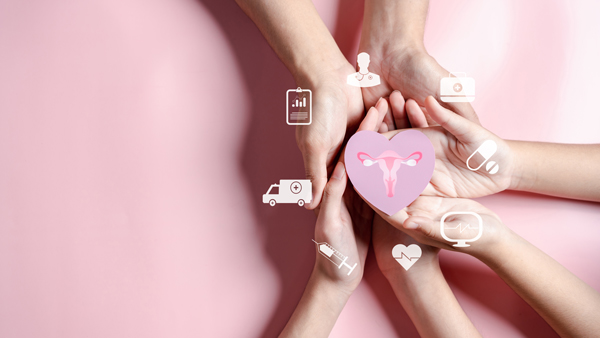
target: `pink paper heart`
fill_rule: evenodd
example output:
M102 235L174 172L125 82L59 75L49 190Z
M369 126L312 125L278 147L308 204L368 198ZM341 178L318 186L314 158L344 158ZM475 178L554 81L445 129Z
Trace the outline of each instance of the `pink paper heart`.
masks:
M422 132L415 130L407 130L397 134L390 140L378 133L371 131L361 131L352 136L347 144L345 152L345 164L348 175L355 188L364 199L388 215L392 215L401 210L414 201L426 187L432 176L435 164L435 155L433 147L428 138Z

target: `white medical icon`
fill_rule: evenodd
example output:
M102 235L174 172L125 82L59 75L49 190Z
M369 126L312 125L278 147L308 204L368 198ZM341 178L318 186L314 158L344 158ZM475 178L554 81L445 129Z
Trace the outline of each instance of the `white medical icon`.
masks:
M303 89L299 87L296 89L291 89L286 91L286 121L288 125L310 125L312 121L312 91L309 89Z
M415 264L417 260L421 257L422 253L421 249L418 245L414 244L409 245L408 247L402 244L399 244L394 247L392 251L392 255L401 266L406 270L407 270Z
M481 216L474 212L464 211L466 212L449 212L444 214L440 222L440 228L442 237L449 242L457 242L452 246L457 247L467 247L471 246L466 242L473 242L477 240L482 236L483 230L483 224ZM467 215L474 216L471 221L477 221L478 225L474 226L470 223L462 220L458 225L452 226L445 224L445 220L451 215ZM473 230L477 230L477 234L473 236ZM463 232L468 231L467 235L463 235ZM457 237L461 237L463 236L466 238L454 238ZM450 232L452 237L447 234Z
M368 71L368 67L370 63L370 58L369 54L363 52L358 54L357 61L359 67L359 71L353 74L348 75L347 80L347 84L358 87L370 87L375 86L380 84L380 76L376 74L372 73Z
M397 180L397 172L403 163L409 166L416 166L418 162L422 159L422 152L415 152L404 158L400 156L395 152L390 150L382 152L378 157L373 157L364 152L359 152L357 156L364 166L371 166L377 163L382 171L383 173L383 182L386 188L387 196L389 197L393 197Z
M317 246L318 252L338 267L339 270L343 265L349 269L350 269L347 275L350 275L354 269L357 265L357 262L352 266L346 263L348 257L343 255L326 242L321 242L317 243L314 239L313 241Z
M312 184L310 180L285 180L281 179L279 184L272 184L268 190L263 196L263 203L267 203L274 207L278 203L296 203L301 206L312 201Z
M466 162L466 164L469 170L474 171L480 169L497 150L497 144L492 140L487 140L477 148L469 157ZM499 165L495 161L491 161L486 164L486 170L491 174L496 174L499 170ZM477 168L473 168L468 162L477 154L482 156L484 160Z
M475 80L472 78L466 77L466 73L460 72L455 73L451 72L448 77L442 78L440 82L440 97L443 102L473 102L475 98ZM456 77L450 77L451 73ZM459 77L458 74L464 75Z

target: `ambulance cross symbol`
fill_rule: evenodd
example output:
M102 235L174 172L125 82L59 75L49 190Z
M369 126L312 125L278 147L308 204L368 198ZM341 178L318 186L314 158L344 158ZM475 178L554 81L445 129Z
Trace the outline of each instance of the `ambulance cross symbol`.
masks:
M292 191L295 195L296 194L300 193L302 187L299 182L293 182L291 188L292 186Z

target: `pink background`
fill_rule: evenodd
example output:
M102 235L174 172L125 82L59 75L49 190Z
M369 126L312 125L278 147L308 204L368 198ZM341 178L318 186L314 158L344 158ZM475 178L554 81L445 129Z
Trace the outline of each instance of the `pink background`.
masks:
M314 261L313 213L293 205L269 206L261 203L261 195L280 178L303 177L303 163L294 138L294 128L285 124L285 92L296 84L252 23L231 0L146 0L32 1L0 0L0 337L273 337L282 329L300 297ZM600 142L600 117L597 98L600 91L599 3L592 1L435 1L431 2L426 37L427 50L447 69L465 72L477 80L477 100L473 103L484 125L504 138L566 142ZM500 215L505 223L598 290L600 274L596 261L600 255L600 208L598 204L508 192L479 200ZM487 268L468 256L442 253L442 267L457 297L477 327L487 337L554 336L542 319ZM333 330L332 337L416 337L415 330L370 256L364 282L351 298ZM316 6L346 55L355 58L361 14L360 0L318 0Z

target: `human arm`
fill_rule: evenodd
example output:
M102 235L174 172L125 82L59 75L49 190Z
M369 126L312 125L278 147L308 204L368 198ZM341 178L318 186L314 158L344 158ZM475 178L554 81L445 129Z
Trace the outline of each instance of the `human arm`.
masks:
M537 312L542 316L557 333L564 337L589 337L600 331L600 322L597 317L600 312L600 294L566 269L553 259L506 227L497 215L477 202L467 199L421 196L406 209L392 216L382 215L382 218L420 242L440 248L469 254L482 261L494 271ZM477 213L482 219L483 232L481 238L473 242L467 247L455 247L452 242L446 241L441 234L441 218L447 213L453 211L469 211ZM473 222L469 215L462 214L446 218L444 227L451 228Z
M594 201L600 201L600 144L565 144L518 141L507 141L515 156L517 162L512 176L510 189L537 193L575 199Z
M339 162L336 167L329 182L326 186L315 229L315 238L317 254L314 268L306 288L300 301L292 316L279 337L327 337L334 325L345 304L362 279L365 261L370 240L371 220L366 221L354 219L345 204L344 195L347 181L347 177L343 163ZM339 262L332 257L336 264L320 253L322 244L333 248L346 257L345 265L335 265Z
M307 178L311 180L313 188L313 201L305 206L312 210L319 205L328 175L333 169L347 129L354 131L357 127L364 114L364 106L360 89L346 84L346 75L354 73L355 69L345 58L310 0L281 0L277 1L259 0L236 0L239 5L255 23L279 57L293 75L297 86L311 90L313 94L312 109L312 123L308 125L296 126L296 139L303 156Z
M480 335L461 307L445 279L440 268L438 258L439 248L419 243L405 233L395 228L376 215L373 222L373 247L379 268L388 280L396 296L422 337L480 337ZM392 249L398 244L408 245L417 244L422 250L422 255L415 264L406 270L398 263L392 255Z

